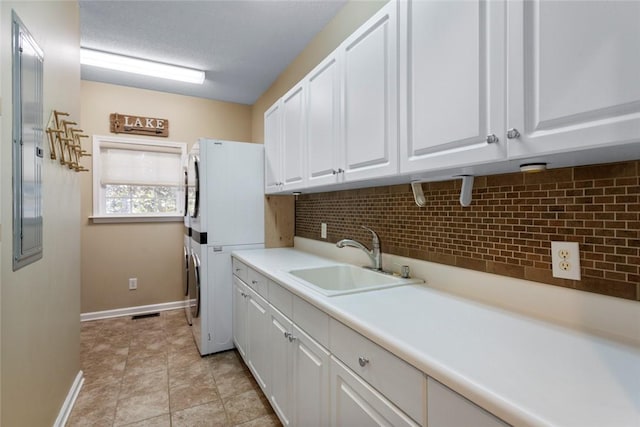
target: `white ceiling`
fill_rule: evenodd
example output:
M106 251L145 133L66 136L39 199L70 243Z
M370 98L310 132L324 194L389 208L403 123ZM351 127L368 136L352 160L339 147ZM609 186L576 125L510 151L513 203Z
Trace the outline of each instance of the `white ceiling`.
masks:
M107 0L80 0L81 46L88 48L189 67L206 71L206 79L203 85L184 83L82 66L82 79L252 105L311 40L335 15L347 0L227 0L191 1L181 0L163 1L129 0L125 1Z

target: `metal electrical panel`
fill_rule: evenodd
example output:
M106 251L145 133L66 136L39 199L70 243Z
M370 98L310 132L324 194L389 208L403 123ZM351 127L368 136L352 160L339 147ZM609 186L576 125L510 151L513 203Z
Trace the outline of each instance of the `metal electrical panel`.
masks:
M13 130L13 271L21 268L42 258L43 230L42 201L43 122L43 53L14 11L12 17L12 42Z

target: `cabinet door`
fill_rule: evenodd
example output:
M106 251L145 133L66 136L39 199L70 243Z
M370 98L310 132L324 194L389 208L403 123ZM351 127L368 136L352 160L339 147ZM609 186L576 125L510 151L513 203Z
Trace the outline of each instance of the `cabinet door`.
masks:
M343 365L335 358L331 356L331 425L336 427L369 426L414 426L418 425L374 389Z
M454 427L463 426L486 427L506 427L509 425L490 414L466 399L435 380L428 378L428 409L427 407L428 420L427 425L430 427Z
M268 388L271 368L269 348L270 348L269 335L269 327L270 323L268 305L265 300L252 290L247 288L246 292L250 295L247 307L247 345L248 365L254 375L256 380L266 395L269 394Z
M407 0L400 3L401 52L400 57L400 155L401 173L442 169L489 162L506 157L506 142L504 136L505 51L504 46L505 29L504 0L490 0L450 1L446 0L424 1ZM487 137L495 133L498 142Z
M239 278L235 277L233 279L234 286L233 287L233 336L235 344L242 357L246 360L246 332L247 306L245 286Z
M293 370L294 374L293 393L295 401L295 410L294 425L299 426L311 427L315 426L320 427L329 425L329 387L330 355L326 350L294 324L293 329Z
M304 155L305 147L305 113L304 84L299 84L289 91L282 99L282 129L281 152L283 179L283 190L290 190L303 187L304 182L304 171L305 159Z
M281 147L281 133L282 129L281 116L282 107L280 100L264 113L264 134L265 156L265 193L274 193L280 191L282 182L281 178L282 170Z
M390 2L348 38L344 42L339 49L343 59L341 69L343 119L342 132L345 181L373 178L397 174L398 169L397 98L397 2Z
M337 183L342 176L338 171L342 169L339 149L340 145L339 120L339 101L340 91L338 54L333 53L306 76L307 90L307 187Z
M292 332L292 322L275 309L271 307L270 315L269 336L271 356L272 368L271 374L272 378L269 397L270 402L282 423L285 426L291 425L292 403L292 381L293 373L291 368L292 364L292 345L289 338ZM296 426L301 424L292 423Z
M542 153L564 152L596 147L606 147L618 143L637 143L640 139L640 1L523 1L508 2L509 29L508 76L509 81L508 94L509 107L507 126L519 130L520 136L509 141L509 157L516 158Z

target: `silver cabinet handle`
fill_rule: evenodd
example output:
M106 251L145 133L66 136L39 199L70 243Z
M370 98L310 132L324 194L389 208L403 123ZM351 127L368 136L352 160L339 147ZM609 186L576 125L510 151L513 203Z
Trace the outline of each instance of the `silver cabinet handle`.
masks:
M235 271L237 272L239 272L243 269L239 268L236 268Z
M360 366L363 367L369 363L369 360L366 358L361 356L358 360Z
M496 143L499 142L499 138L494 134L489 134L486 138L486 142L490 144Z
M296 340L297 338L291 334L290 333L288 338L289 342L292 342Z
M292 334L288 332L284 332L284 335L285 339L289 339L289 341Z
M344 170L341 168L336 169L338 170L332 170L332 174L335 175L342 173L344 173Z
M513 128L512 128L507 131L507 138L510 139L515 139L520 137L521 135L520 133L517 129Z
M258 285L258 281L254 280L252 280L252 284L256 285L257 283Z

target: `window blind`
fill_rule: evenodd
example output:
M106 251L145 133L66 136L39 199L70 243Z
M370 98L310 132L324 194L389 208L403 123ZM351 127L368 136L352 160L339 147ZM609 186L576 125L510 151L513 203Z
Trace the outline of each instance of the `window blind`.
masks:
M100 146L101 174L100 180L102 185L124 185L167 186L179 186L182 173L181 160L182 152L179 147L138 144L127 144L112 142L103 142Z

